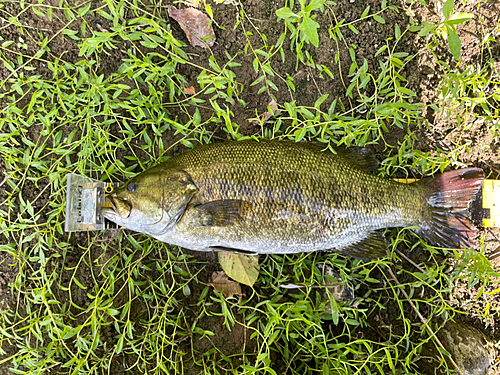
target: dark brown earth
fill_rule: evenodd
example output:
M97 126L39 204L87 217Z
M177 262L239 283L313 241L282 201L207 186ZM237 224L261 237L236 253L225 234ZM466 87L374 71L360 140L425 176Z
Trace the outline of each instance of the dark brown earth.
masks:
M409 24L410 15L418 22L439 22L440 14L433 4L391 2L397 9L384 12L385 25L374 21L355 24L360 34L344 29L345 42L338 45L327 33L332 21L331 16L318 14L320 38L319 47L305 46L317 64L328 66L334 75L334 81L314 68L298 63L287 39L283 48L286 56L284 64L278 52L270 61L278 76L293 76L296 92L291 92L281 78L271 77L278 90L257 95L261 85L249 86L258 76L252 68L253 55L242 53L247 42L241 26L233 31L240 7L211 4L214 11L216 42L211 51L189 46L185 47L193 65L205 67L212 52L217 61L227 61L226 52L233 56L239 54L236 60L242 65L232 69L243 89L239 96L247 105L243 106L237 102L229 107L242 135L262 135L262 128L248 121L265 111L272 98L281 106L296 99L297 104L312 106L317 98L327 92L326 109L334 99L340 99L347 109L356 101L345 98L346 86L350 83L349 70L351 60L347 46L355 45L356 57L359 67L366 58L370 71L377 72L380 57L373 56L394 34L394 23L404 30ZM397 50L417 55L407 65L403 73L407 86L417 94L414 100L428 106L423 114L427 126L412 129L392 127L390 132L383 134L384 142L369 146L381 160L392 154L409 130L415 133L414 148L435 155L437 148L449 152L458 145L468 144L456 153L458 163L484 168L488 178L500 179L499 142L489 129L497 123L476 121L482 110L479 106L469 112L455 113L440 96L440 85L444 72L437 59L452 66L456 63L443 42L431 55L425 48L426 38L408 32L398 44ZM189 327L196 326L215 334L203 337L198 333L191 333L193 346L189 348L188 339L180 343L180 349L195 353L194 358L185 363L187 374L197 374L201 367L191 367L192 363L211 351L234 357L232 367L236 369L242 363L237 354L256 351L256 341L250 339L251 332L241 324L243 316L236 316L237 322L229 332L221 315L220 304L215 303L202 307L197 304L204 287L196 283L190 283L190 294L181 301ZM62 11L55 9L52 22L29 9L18 17L26 33L20 36L18 27L9 23L9 18L22 12L21 3L5 1L0 9L0 35L6 40L24 40L25 46L11 46L15 50L28 54L38 50L39 30L50 39L51 54L30 62L42 79L52 79L47 63L59 57L74 64L81 59L77 43L58 32L68 23ZM60 282L67 287L73 276L90 289L108 261L130 244L124 235L119 246L116 231L98 235L93 233L57 234L59 240L68 242L68 250L53 259L66 265ZM496 29L497 40L500 8L496 1L473 1L456 5L462 11L475 14L475 18L457 28L463 44L462 61L456 70L463 71L466 65L491 65L491 71L500 71L500 43L491 43L489 49L482 49L480 41ZM468 287L467 280L462 280L451 294L451 304L459 311L454 320L470 324L483 333L494 343L500 340L499 319L500 302L496 294L487 295L497 287L491 284L479 295L480 287ZM276 10L285 5L283 1L246 0L242 6L255 28L246 19L242 25L255 35L247 37L252 44L260 48L264 44L258 33L266 34L269 44L275 43L285 25L276 21ZM24 309L17 304L18 296L14 284L23 260L16 259L16 252L15 247L0 252L0 312L10 308ZM402 327L395 322L399 316L398 307L389 305L384 312L371 317L372 326L366 331L366 337L382 341L401 331ZM360 17L367 4L377 11L381 5L376 1L339 1L332 9L339 19L354 20ZM99 54L98 72L107 76L117 71L126 57L125 47L108 54ZM203 265L196 277L206 283L212 273L220 269L215 255L186 251L198 263ZM73 285L70 292L56 289L54 293L61 302L70 299L78 306L87 306L91 303L86 291ZM152 264L168 257L167 251L177 252L163 245L160 251L134 255L134 261ZM182 136L167 132L162 136L169 156L186 150L185 146L177 143ZM186 80L186 86L198 87L197 78L201 70L188 65L179 65L178 72ZM111 29L110 21L92 12L85 21L92 30ZM419 264L427 259L425 251L418 247L403 262L405 268L416 272L413 262ZM120 374L134 363L136 357L123 355L113 363L111 374ZM26 183L22 195L28 200L38 195L49 182L42 179L37 186ZM165 3L159 11L173 30L176 38L187 44L187 40L179 25L167 17ZM499 246L500 230L483 231L491 254ZM147 306L138 302L132 306L131 320L138 321L147 314ZM9 373L9 362L1 364L1 359L17 353L15 347L4 344L5 355L0 357L0 374ZM114 306L121 306L128 298L119 280L114 288L119 291L114 300ZM226 139L228 135L214 124L208 127L214 141ZM0 209L5 209L8 184L0 184ZM94 266L95 276L76 266L83 259ZM188 115L178 108L169 108L170 116L186 120ZM111 325L103 338L111 346L117 341ZM24 137L36 142L41 130L34 126ZM47 191L39 197L36 204L40 209L46 206L50 196ZM202 122L213 116L213 109L206 106L201 111ZM131 152L119 150L114 156L128 166L132 164L123 158ZM263 298L273 293L257 284L256 289ZM1 65L0 79L3 83L11 73ZM149 163L147 152L135 150L144 163ZM80 30L81 20L76 18L69 27L74 30ZM155 280L155 273L144 273L139 280ZM0 182L4 177L6 166L0 158ZM407 315L418 322L418 317L409 305ZM276 358L275 368L278 373L283 369L280 358ZM1 97L0 104L3 109L9 103L9 97ZM14 242L0 234L0 245ZM411 276L401 276L400 283L412 283ZM26 97L16 104L20 108L24 107L30 98ZM500 256L492 260L495 270L500 266ZM335 64L334 55L338 48L341 64ZM59 1L52 0L44 3L58 8ZM497 366L490 370L490 375L500 371ZM130 124L134 131L140 131L139 125ZM13 54L4 51L6 58L13 58ZM264 126L272 130L272 121ZM42 220L49 214L42 210ZM391 170L392 175L399 175L399 171ZM408 252L407 248L399 246L401 251ZM103 5L95 3L92 10ZM195 109L187 108L191 116ZM33 246L33 241L22 246ZM362 287L357 293L367 292ZM430 107L437 102L438 108ZM368 85L367 92L374 89ZM425 308L420 312L425 316Z

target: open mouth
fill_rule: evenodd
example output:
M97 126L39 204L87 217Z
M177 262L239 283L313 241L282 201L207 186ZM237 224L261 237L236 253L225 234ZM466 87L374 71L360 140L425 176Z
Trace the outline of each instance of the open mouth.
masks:
M112 220L112 215L118 216L122 219L125 219L129 217L131 212L131 206L129 202L125 200L117 198L118 197L111 195L106 196L106 201L110 207L106 207L102 209L102 214Z

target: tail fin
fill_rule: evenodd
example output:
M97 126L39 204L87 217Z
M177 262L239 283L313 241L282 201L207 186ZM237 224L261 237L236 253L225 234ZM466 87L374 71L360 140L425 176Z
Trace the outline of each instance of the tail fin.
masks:
M474 245L474 233L475 227L471 220L469 209L471 203L481 189L484 176L483 171L478 168L467 168L444 173L434 178L426 178L416 183L423 185L426 192L426 199L430 207L429 211L424 214L424 220L418 233L431 245L448 248L470 247Z

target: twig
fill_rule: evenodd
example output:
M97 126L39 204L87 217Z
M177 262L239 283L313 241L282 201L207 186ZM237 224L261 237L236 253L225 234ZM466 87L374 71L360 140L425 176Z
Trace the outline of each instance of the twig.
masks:
M309 68L305 69L307 70L308 75L312 78L313 82L316 87L318 91L319 95L322 95L321 91L317 83L316 82L316 81L313 74L312 75Z
M410 259L405 255L403 253L396 249L396 252L407 261L413 265L415 267L422 273L425 273L425 270L424 270Z
M487 165L490 169L494 171L499 175L500 175L500 170L499 170L484 160L485 159L480 159L480 161Z
M3 180L2 181L1 183L0 181L0 187L6 182L7 178L7 174L5 172L4 175L5 175Z
M401 290L405 297L407 299L411 306L417 314L419 318L431 336L435 338L436 342L440 348L447 352L446 348L443 345L430 326L428 321L419 312L414 304L410 299L408 295L402 287ZM464 375L463 373L451 356L450 355L449 359L452 364L457 370L460 375ZM391 276L396 282L397 284L401 286L401 284L398 280L396 276L389 267L388 270Z
M499 257L500 255L500 247L497 247L494 251L487 255L486 258L491 261ZM500 242L500 241L496 235L494 233L489 227L486 227L486 230L493 236L495 241Z

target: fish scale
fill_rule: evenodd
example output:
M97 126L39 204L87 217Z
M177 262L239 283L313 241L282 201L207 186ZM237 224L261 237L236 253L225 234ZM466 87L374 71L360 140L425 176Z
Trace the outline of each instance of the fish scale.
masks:
M387 251L387 243L378 230L389 227L420 226L419 234L436 245L447 247L470 245L474 227L467 216L468 205L481 186L483 175L481 170L472 168L448 172L433 179L425 179L409 185L378 177L366 172L374 165L373 157L363 149L338 149L336 155L321 145L280 141L243 141L218 143L203 146L178 156L135 177L114 193L110 199L112 209L107 209L103 214L120 225L149 234L162 241L195 250L207 251L217 249L257 253L272 253L281 254L322 250L331 250L362 258L382 257Z

